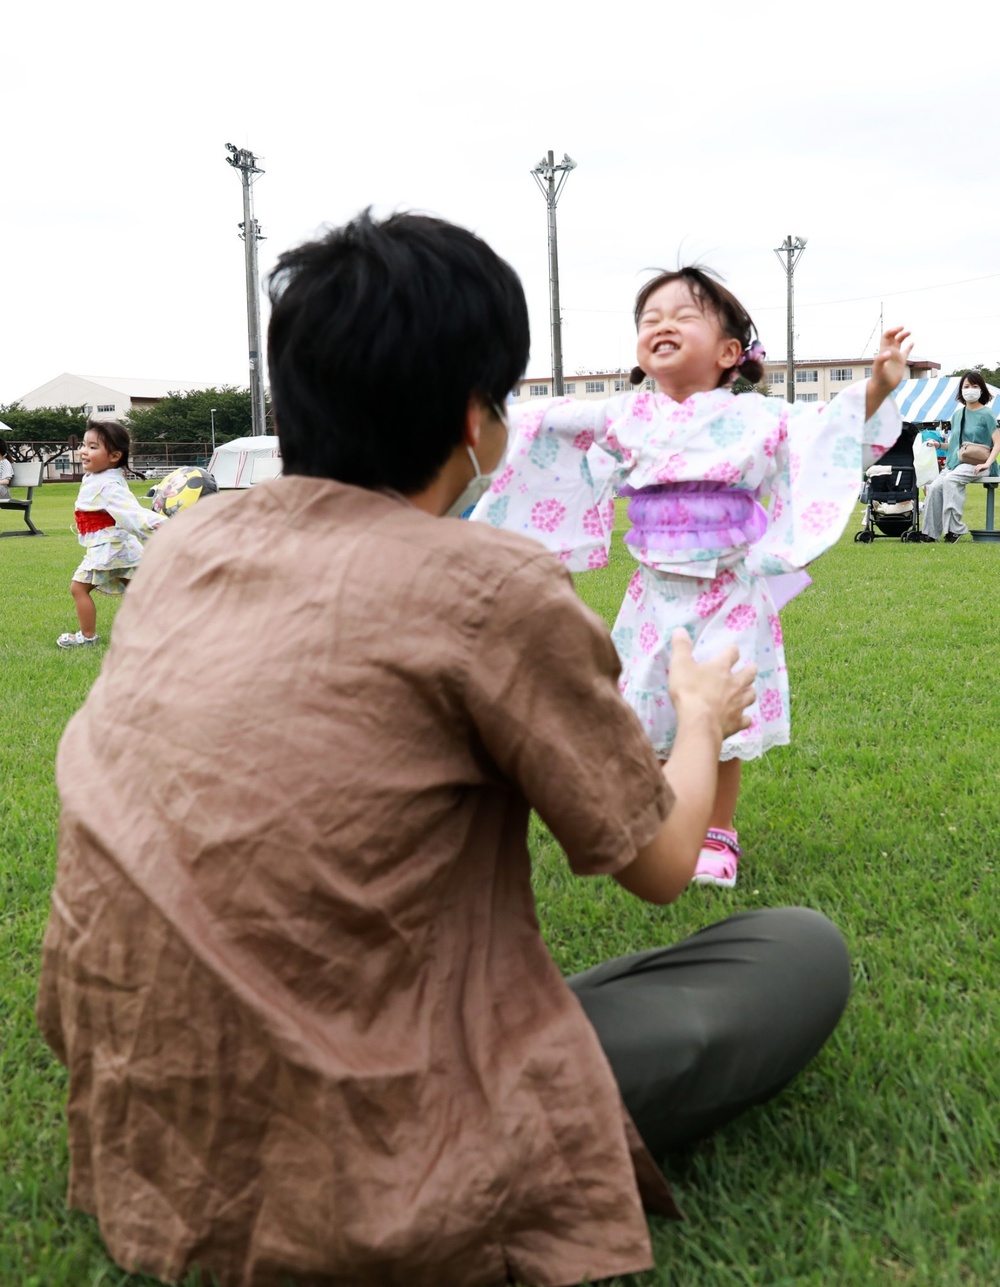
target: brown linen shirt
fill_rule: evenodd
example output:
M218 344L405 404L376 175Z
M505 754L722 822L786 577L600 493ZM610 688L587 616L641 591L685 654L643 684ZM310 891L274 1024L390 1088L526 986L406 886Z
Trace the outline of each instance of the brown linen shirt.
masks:
M398 497L292 476L240 495L203 502L156 535L120 614L100 678L64 735L57 766L62 802L60 853L37 1012L44 1035L69 1070L70 1203L95 1215L118 1263L171 1279L198 1263L227 1287L321 1286L470 1287L513 1279L551 1287L646 1268L652 1261L636 1173L650 1208L672 1212L668 1189L626 1120L615 1082L594 1033L543 944L533 906L526 835L532 805L553 830L576 873L614 873L659 829L672 801L642 729L615 689L619 666L605 626L579 602L567 573L533 542L480 525L430 518Z

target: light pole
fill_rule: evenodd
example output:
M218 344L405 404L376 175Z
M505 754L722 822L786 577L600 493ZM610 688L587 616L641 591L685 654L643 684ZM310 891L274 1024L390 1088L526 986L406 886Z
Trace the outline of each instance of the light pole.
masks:
M807 243L807 238L789 234L779 248L774 249L787 279L787 337L786 380L786 400L791 403L795 402L794 369L793 281L795 268Z
M564 394L559 293L556 218L556 205L569 172L576 168L576 163L566 153L559 164L554 164L554 153L550 150L539 162L531 173L546 202L548 215L548 232L551 336L553 376L553 392L556 397Z
M214 455L216 445L215 440L215 433L214 418L217 408L210 408L211 426L211 435L212 451Z
M231 154L224 159L242 175L244 219L240 234L245 243L245 266L246 278L252 430L253 435L263 435L265 431L265 412L260 345L260 317L257 242L264 239L259 224L253 215L251 187L255 177L265 172L258 166L256 156L247 149L239 149L227 142L226 149Z

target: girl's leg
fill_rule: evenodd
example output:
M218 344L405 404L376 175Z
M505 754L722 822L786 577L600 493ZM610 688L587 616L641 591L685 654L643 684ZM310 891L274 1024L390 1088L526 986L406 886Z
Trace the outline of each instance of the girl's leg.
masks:
M735 758L719 764L715 801L709 823L709 827L730 831L734 830L734 822L741 782L741 760Z
M850 992L850 967L843 936L824 916L804 908L781 908L742 913L710 926L676 945L610 961L568 980L598 1036L637 1128L655 1159L699 1139L748 1108L771 1098L814 1057L837 1025Z
M96 633L96 606L93 601L92 596L93 586L74 580L71 584L71 591L76 608L81 633L88 638L92 638Z

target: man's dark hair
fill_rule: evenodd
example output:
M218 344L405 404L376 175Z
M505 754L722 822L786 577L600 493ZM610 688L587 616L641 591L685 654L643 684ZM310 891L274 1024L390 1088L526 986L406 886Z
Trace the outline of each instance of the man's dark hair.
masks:
M529 346L528 314L520 281L514 270L473 233L437 218L399 213L379 223L366 210L347 224L282 255L268 282L272 309L268 338L269 379L284 473L326 477L369 488L388 487L408 495L427 487L459 443L470 398L501 404L526 368Z
M984 407L989 405L992 396L990 392L985 379L979 371L966 371L960 379L958 387L958 402L960 406L964 405L961 396L961 388L966 383L977 385L980 391L979 400Z

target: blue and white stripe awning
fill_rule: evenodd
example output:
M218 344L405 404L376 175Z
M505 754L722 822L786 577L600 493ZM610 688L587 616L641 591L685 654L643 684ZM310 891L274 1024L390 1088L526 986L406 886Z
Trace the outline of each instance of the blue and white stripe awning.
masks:
M893 396L900 411L902 420L911 423L924 423L949 420L956 408L962 405L958 399L960 376L934 379L928 378L907 380L901 383L894 392ZM1000 390L988 384L988 388L994 400L991 404L992 408L999 409Z

